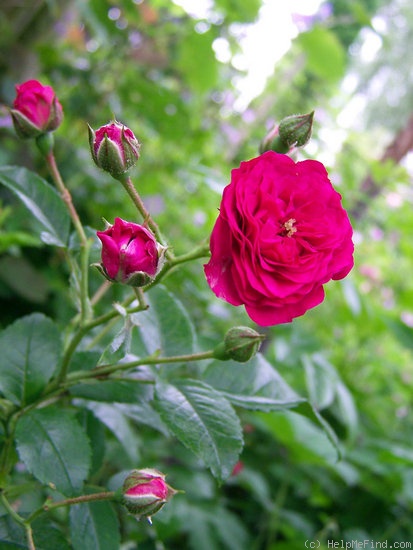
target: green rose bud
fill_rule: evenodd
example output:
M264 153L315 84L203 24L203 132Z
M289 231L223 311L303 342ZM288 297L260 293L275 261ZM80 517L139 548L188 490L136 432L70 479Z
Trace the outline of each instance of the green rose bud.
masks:
M254 330L248 327L241 326L231 328L226 334L223 342L218 345L214 350L214 358L222 360L227 360L231 359L240 362L246 362L252 358L258 351L262 341L265 339L265 335L260 334Z
M309 140L311 136L314 112L313 110L311 113L303 115L294 115L284 118L279 125L274 127L267 135L261 143L259 149L260 154L270 150L280 153L286 154L294 148L304 146Z
M311 136L314 113L314 110L311 113L302 115L293 115L285 118L280 122L278 130L281 141L291 147L300 147L305 145L309 140Z

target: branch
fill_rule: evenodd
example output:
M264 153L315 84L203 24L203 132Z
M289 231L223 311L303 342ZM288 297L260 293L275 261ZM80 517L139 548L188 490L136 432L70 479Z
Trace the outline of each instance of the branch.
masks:
M384 163L388 160L392 160L396 164L400 162L409 151L413 149L413 113L408 120L406 126L399 131L392 142L388 145L380 159L380 162ZM362 196L354 205L350 210L351 217L356 220L360 219L363 215L369 204L369 200L379 195L382 190L381 186L374 180L370 173L362 182L360 188Z

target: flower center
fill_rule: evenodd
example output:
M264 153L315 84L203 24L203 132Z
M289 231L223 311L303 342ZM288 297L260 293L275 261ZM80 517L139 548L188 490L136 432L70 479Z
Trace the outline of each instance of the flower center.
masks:
M296 223L296 219L292 218L291 217L288 221L283 224L282 223L283 231L283 235L287 236L288 237L292 237L293 234L297 232L297 229L294 224Z

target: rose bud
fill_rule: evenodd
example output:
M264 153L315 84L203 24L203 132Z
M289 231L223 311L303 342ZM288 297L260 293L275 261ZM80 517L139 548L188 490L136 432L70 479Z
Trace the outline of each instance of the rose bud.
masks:
M290 147L301 147L307 144L311 136L313 123L314 111L310 113L302 115L292 115L285 118L280 122L278 129L280 139Z
M166 248L158 243L153 235L148 229L141 225L125 221L120 218L115 218L115 222L104 231L97 232L98 237L102 243L102 264L95 265L108 280L134 286L144 286L153 279L163 266Z
M17 94L11 110L11 114L15 130L18 136L22 138L35 138L41 135L54 130L60 125L63 117L63 112L62 107L58 100L52 87L48 86L44 86L36 80L31 80L15 86Z
M292 115L285 118L281 121L279 125L274 127L271 131L264 139L260 146L260 153L270 150L281 153L288 153L295 147L301 147L307 144L311 136L312 130L314 111L310 113L302 115Z
M89 141L92 157L97 166L108 172L116 179L134 166L139 158L140 144L131 130L119 122L115 121L99 128L96 132L89 126Z
M231 359L240 362L246 362L252 358L257 353L262 342L265 336L248 327L240 326L229 329L224 338L224 341L214 349L214 358L222 360L227 360Z
M353 267L353 255L352 228L347 214L342 205L341 195L333 188L324 165L314 159L295 162L288 156L270 150L258 157L241 163L240 167L232 171L231 181L224 190L218 217L212 231L210 242L211 259L204 267L207 282L216 296L235 306L243 305L251 319L261 326L275 325L289 322L322 302L324 298L324 284L331 280L343 279Z
M160 510L168 500L174 496L178 491L169 486L165 481L165 475L154 469L142 469L140 470L133 470L127 477L124 482L122 490L123 492L123 503L130 513L136 516L138 520L145 516L151 524L151 516Z

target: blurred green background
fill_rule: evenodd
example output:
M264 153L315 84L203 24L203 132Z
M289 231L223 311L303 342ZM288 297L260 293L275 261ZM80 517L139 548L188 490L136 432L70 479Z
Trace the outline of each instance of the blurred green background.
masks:
M90 157L86 123L96 128L115 118L130 127L142 143L141 158L131 175L146 204L178 255L189 250L208 237L217 215L221 192L239 162L257 155L259 142L275 123L287 115L315 110L314 137L298 158L314 158L325 163L352 219L356 249L354 270L346 280L327 284L325 303L288 325L270 328L263 352L296 391L310 398L339 435L342 457L339 461L321 429L295 413L242 413L246 445L241 458L243 469L220 488L182 448L149 429L141 435L146 444L141 457L175 457L175 486L185 489L189 498L173 500L157 517L152 528L142 524L129 525L129 538L142 548L257 549L294 550L304 548L304 540L319 540L327 549L329 540L391 542L413 541L412 357L413 341L412 227L413 115L413 4L408 0L333 0L323 3L310 15L292 1L292 34L283 54L277 59L261 93L248 102L240 92L248 72L274 56L274 43L269 42L246 63L243 40L257 21L273 17L274 35L280 33L277 17L287 10L279 0L212 0L204 3L188 2L189 11L168 0L14 1L0 4L0 164L24 165L49 178L34 145L15 138L7 110L15 96L14 84L34 78L54 88L65 111L64 122L55 135L58 163L83 221L95 230L103 228L102 216L112 223L115 215L134 222L136 214L120 185L95 167ZM64 298L68 274L58 251L47 248L32 235L33 226L23 206L2 187L0 191L0 327L31 311L42 311L63 325L75 314L70 300ZM201 261L170 275L168 285L189 309L205 349L233 324L252 324L244 312L215 299L204 280ZM91 283L97 289L102 280L93 272ZM107 301L115 299L119 290L114 286ZM261 17L271 4L272 16Z

